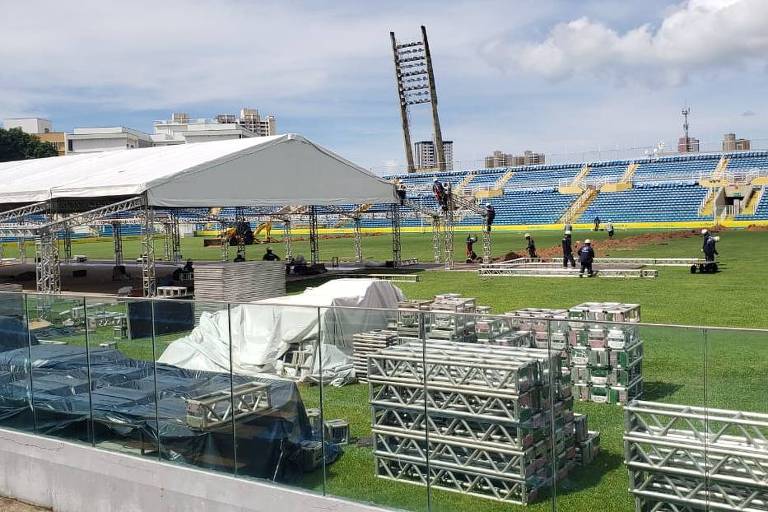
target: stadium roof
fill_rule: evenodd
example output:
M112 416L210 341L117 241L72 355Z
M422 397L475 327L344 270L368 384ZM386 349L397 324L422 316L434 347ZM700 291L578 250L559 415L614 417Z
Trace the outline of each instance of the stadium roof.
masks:
M204 207L309 205L329 205L395 202L394 186L360 167L296 134L95 153L0 163L0 204L38 202L53 199L75 199L137 196L146 192L149 204L160 207Z

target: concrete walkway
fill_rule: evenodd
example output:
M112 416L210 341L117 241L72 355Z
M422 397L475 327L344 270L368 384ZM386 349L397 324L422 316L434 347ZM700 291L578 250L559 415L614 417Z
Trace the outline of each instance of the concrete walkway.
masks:
M43 508L30 505L8 498L0 497L0 512L39 512L50 511L50 509Z

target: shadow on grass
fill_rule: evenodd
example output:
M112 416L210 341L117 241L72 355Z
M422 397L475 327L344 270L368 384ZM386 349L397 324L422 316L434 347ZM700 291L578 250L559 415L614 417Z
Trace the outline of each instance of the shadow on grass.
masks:
M682 385L673 383L656 381L647 381L643 383L643 394L642 399L649 401L656 401L667 397L677 392L683 387Z
M562 496L583 491L583 490L599 486L604 476L612 472L623 465L623 456L619 454L602 451L589 466L575 468L566 479L557 481L557 495Z

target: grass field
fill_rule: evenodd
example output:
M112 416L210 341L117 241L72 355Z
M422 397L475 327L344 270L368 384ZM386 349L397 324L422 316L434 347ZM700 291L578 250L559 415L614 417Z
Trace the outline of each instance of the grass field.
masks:
M399 285L409 298L428 298L437 293L454 292L473 297L499 313L523 307L567 307L586 301L616 301L642 304L643 322L767 328L766 281L762 271L768 251L768 232L729 231L722 233L719 248L723 271L712 275L691 275L687 268L660 268L657 280L628 279L480 278L473 272L422 271L420 283ZM643 327L641 336L645 342L644 378L645 399L695 405L768 413L768 332L738 332L726 330L676 327ZM532 511L552 510L552 496L556 495L558 511L634 511L623 462L623 413L621 407L604 404L576 403L576 410L588 415L590 429L601 431L602 453L591 466L579 469L549 492L551 496L525 508ZM317 473L295 484L319 492L408 510L426 510L427 500L425 488L377 479L373 473L373 457L369 446L348 445L341 459L327 468L325 483ZM340 388L324 387L324 417L349 419L354 438L367 439L370 435L370 414L367 385L353 385ZM639 257L699 257L700 237L695 237L611 252L612 256ZM434 490L431 497L432 510L503 511L522 507ZM426 235L403 235L403 256L431 261L431 238ZM351 239L321 240L321 256L352 259L354 253ZM364 238L363 245L367 259L388 259L391 239L387 235ZM201 239L183 239L183 255L196 259L218 259L219 248L203 248ZM494 237L494 253L501 254L511 250L521 252L524 245L521 233L500 233ZM111 241L78 243L73 251L97 258L111 257ZM128 356L147 359L152 358L151 340L135 340L119 346ZM320 388L301 385L303 400L308 407L320 405ZM538 247L542 248L559 243L560 233L535 233ZM602 256L599 242L605 234L577 233L575 239L596 238L598 255ZM290 286L292 293L324 281L319 279ZM137 240L126 241L126 255L138 254ZM295 252L309 254L307 243L297 242ZM155 350L159 354L172 337L163 337ZM93 341L110 336L105 329L94 334ZM250 255L261 255L262 247L251 247ZM457 258L463 255L463 244L457 243ZM618 237L637 234L629 231ZM273 245L281 255L281 245Z

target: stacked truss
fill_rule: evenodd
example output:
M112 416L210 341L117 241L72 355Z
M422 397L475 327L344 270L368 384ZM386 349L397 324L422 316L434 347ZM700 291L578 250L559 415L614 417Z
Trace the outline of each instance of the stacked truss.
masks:
M540 349L480 345L442 341L418 341L389 347L368 356L368 377L372 410L376 473L378 477L524 505L531 502L556 478L564 478L575 464L575 444L572 406L573 400L560 372L559 356Z
M684 511L714 510L751 512L768 510L768 415L634 400L625 409L624 453L629 475L630 490L635 497L637 511L675 510Z
M368 362L367 357L371 354L390 346L398 343L397 332L390 330L374 330L366 332L354 334L352 338L353 355L352 356L356 377L363 382L367 381Z

